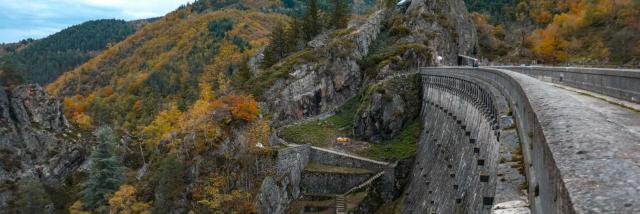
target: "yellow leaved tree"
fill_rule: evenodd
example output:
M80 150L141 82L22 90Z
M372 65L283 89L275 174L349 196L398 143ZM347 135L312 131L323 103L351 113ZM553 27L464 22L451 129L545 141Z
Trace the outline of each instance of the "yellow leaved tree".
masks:
M222 176L216 173L211 173L208 177L206 184L203 189L203 194L195 196L199 198L198 203L207 207L217 213L255 213L255 208L251 199L251 194L242 190L234 189L230 189L232 183L230 179L234 177L233 175L228 175Z
M135 197L136 190L134 186L128 185L122 185L117 192L115 192L113 196L109 201L110 209L110 213L127 214L150 214L150 207L151 209L150 203L146 203L137 201Z
M145 140L144 140L147 145L154 145L159 144L160 140L168 138L172 133L177 133L179 130L179 121L183 113L173 104L171 108L167 110L160 112L155 118L153 122L142 130L142 134Z

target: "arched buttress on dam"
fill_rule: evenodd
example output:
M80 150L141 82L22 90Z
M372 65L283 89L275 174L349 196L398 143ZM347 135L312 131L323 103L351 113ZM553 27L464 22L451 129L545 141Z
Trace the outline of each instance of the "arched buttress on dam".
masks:
M404 195L403 213L490 213L496 197L496 185L500 182L498 168L500 156L500 118L505 115L505 107L515 121L515 128L522 146L524 173L527 179L523 184L531 213L640 213L640 131L640 122L627 118L640 118L640 112L622 108L615 105L609 107L593 106L595 102L608 103L603 101L584 101L591 98L562 89L559 85L543 82L549 76L562 76L556 83L568 82L573 86L602 93L634 102L639 91L634 89L640 82L639 72L622 71L611 74L606 71L575 71L564 68L537 73L534 78L511 70L486 68L449 67L445 68L422 68L421 73L423 84L423 103L421 115L424 127L409 185ZM571 72L562 75L556 72Z

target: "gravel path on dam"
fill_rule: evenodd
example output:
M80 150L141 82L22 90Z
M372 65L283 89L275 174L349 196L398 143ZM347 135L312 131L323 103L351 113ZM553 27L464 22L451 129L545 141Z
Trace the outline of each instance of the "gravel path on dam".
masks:
M611 103L612 102L621 102L620 100L602 95L596 94L582 90L566 87L568 86L558 86L568 92L570 93L567 93L583 104L591 108L605 118L607 122L611 123L619 127L621 131L628 132L636 136L637 141L636 144L640 144L640 111L637 104L635 105L628 103L624 105L630 105L629 107Z

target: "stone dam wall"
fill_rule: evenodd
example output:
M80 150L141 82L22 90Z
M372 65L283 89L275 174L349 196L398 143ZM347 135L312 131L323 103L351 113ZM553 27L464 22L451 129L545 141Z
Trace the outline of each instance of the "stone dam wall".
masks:
M626 99L633 100L640 88L630 80L620 80L628 77L594 77L601 74L579 74L575 72L566 72L564 76L555 76L554 71L541 71L539 75L528 73L528 75L504 69L447 67L441 68L425 68L421 71L424 87L423 116L425 131L421 137L417 160L413 173L408 200L405 205L405 213L420 213L421 208L431 213L490 213L486 206L491 204L496 160L496 134L490 108L477 87L492 93L499 93L506 98L516 123L516 128L522 144L529 202L532 213L546 214L563 213L638 213L640 197L637 178L638 172L634 162L638 157L625 151L637 149L633 140L592 109L582 105L562 90L539 80L560 81L571 86L610 95L617 95ZM469 100L467 92L472 91L479 100ZM617 85L616 81L621 81L620 88L612 88L607 85ZM630 93L623 92L622 87L627 87Z
M506 69L528 75L544 81L556 83L598 93L636 103L640 103L640 70L620 69L588 68L556 67L522 66L521 67L513 66L508 67L496 67Z
M403 213L489 213L493 204L497 180L496 171L498 160L498 123L494 97L487 87L477 83L453 76L441 75L423 75L423 101L422 114L424 130L420 139L416 160L412 173L412 177L407 192Z

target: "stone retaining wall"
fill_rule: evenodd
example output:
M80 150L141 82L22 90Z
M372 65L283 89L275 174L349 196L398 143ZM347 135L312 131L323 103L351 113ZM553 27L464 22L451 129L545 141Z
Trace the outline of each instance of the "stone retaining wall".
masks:
M286 212L290 204L293 200L297 199L304 193L326 193L341 194L360 184L368 179L373 174L346 174L317 172L308 172L304 170L309 162L314 162L320 164L344 167L359 168L369 169L373 172L379 172L385 170L392 172L394 165L383 162L368 159L308 145L302 145L290 144L280 138L274 133L270 138L270 145L286 145L287 147L279 150L276 162L275 174L264 179L257 197L257 201L258 213L280 214ZM385 182L389 183L393 183L394 175L389 176L385 176Z
M640 103L640 70L618 69L590 68L537 67L535 66L519 67L513 66L511 67L497 67L521 73L546 81L562 84L581 89L598 93L636 103Z
M362 183L373 175L368 173L362 174L336 173L322 172L316 172L304 171L302 174L302 180L301 191L309 193L336 194L342 194L348 191L353 187L358 185Z

